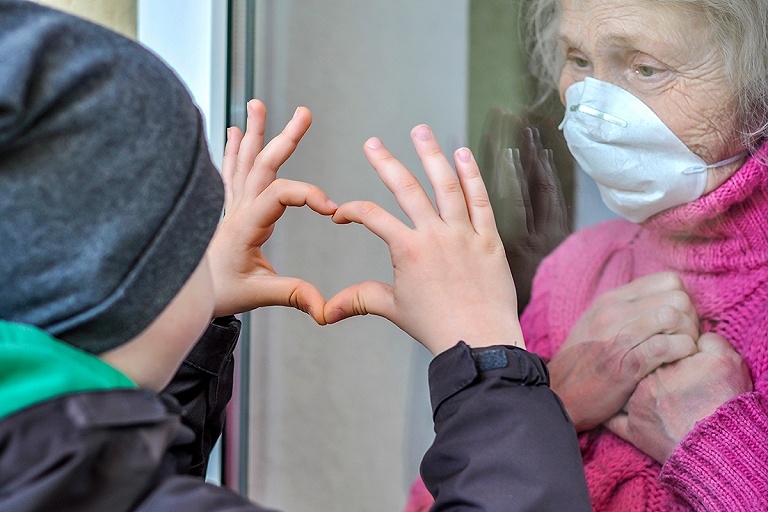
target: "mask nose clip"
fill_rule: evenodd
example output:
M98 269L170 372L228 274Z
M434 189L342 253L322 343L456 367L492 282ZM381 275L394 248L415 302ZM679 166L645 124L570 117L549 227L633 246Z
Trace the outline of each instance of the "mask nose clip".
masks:
M621 127L627 127L628 123L622 119L584 104L576 104L569 107L570 112L580 112L587 115L598 118Z

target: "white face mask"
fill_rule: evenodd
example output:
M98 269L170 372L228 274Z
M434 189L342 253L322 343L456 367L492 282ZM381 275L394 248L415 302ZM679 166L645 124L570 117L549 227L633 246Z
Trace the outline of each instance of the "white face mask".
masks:
M615 85L587 77L583 81L573 84L566 91L566 114L559 127L563 132L570 151L581 168L596 181L603 200L608 208L631 221L640 223L653 215L669 208L687 203L700 197L704 192L707 180L707 169L724 166L742 158L746 152L710 165L687 148L684 144L647 105L627 91Z

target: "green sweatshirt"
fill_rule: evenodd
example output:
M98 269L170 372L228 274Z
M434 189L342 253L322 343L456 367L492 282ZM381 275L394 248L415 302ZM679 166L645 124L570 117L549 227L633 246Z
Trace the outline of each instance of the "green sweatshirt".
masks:
M22 324L0 321L0 419L34 404L62 395L77 392L137 387L128 377L97 357L58 340L38 328Z

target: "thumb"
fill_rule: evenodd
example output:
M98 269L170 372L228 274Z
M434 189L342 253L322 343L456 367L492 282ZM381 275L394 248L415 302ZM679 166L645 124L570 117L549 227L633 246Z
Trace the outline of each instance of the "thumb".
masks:
M614 434L624 440L629 442L628 435L628 427L629 423L627 414L621 411L604 422L604 426Z
M391 285L375 281L367 281L348 287L340 291L326 303L324 311L325 322L332 324L352 316L372 314L386 318L394 322L392 317L393 305L393 289Z
M320 325L326 325L324 313L325 300L321 292L313 285L306 281L297 278L272 275L265 278L260 278L254 283L254 288L258 289L257 307L261 307L277 305L295 308L308 314Z
M718 334L709 332L711 333L702 333L697 342L699 352L704 352L717 355L729 351L735 351L728 341L724 337Z

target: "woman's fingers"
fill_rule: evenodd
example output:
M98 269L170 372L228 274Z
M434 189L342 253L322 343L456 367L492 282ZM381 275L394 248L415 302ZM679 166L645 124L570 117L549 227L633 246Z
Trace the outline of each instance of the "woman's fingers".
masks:
M672 363L696 353L698 349L695 339L686 335L676 334L668 335L660 334L652 336L636 346L628 352L622 361L622 366L628 374L633 376L637 383L662 365Z
M652 295L675 290L685 290L685 286L680 276L672 272L660 272L641 277L634 280L603 295L610 296L612 300L635 301Z
M722 336L718 334L709 332L711 333L703 333L697 342L698 350L707 353L718 356L725 354L730 354L736 352L733 346Z
M335 323L344 319L354 316L372 314L392 320L394 316L394 302L393 287L388 284L375 281L366 281L346 288L338 293L328 301L325 307L325 321L329 324Z
M627 304L622 308L612 312L623 317L624 324L618 331L617 338L623 340L634 345L656 334L675 334L684 335L693 340L698 339L699 335L698 317L689 310L686 304L688 297L684 292L669 292L654 296L632 303Z

